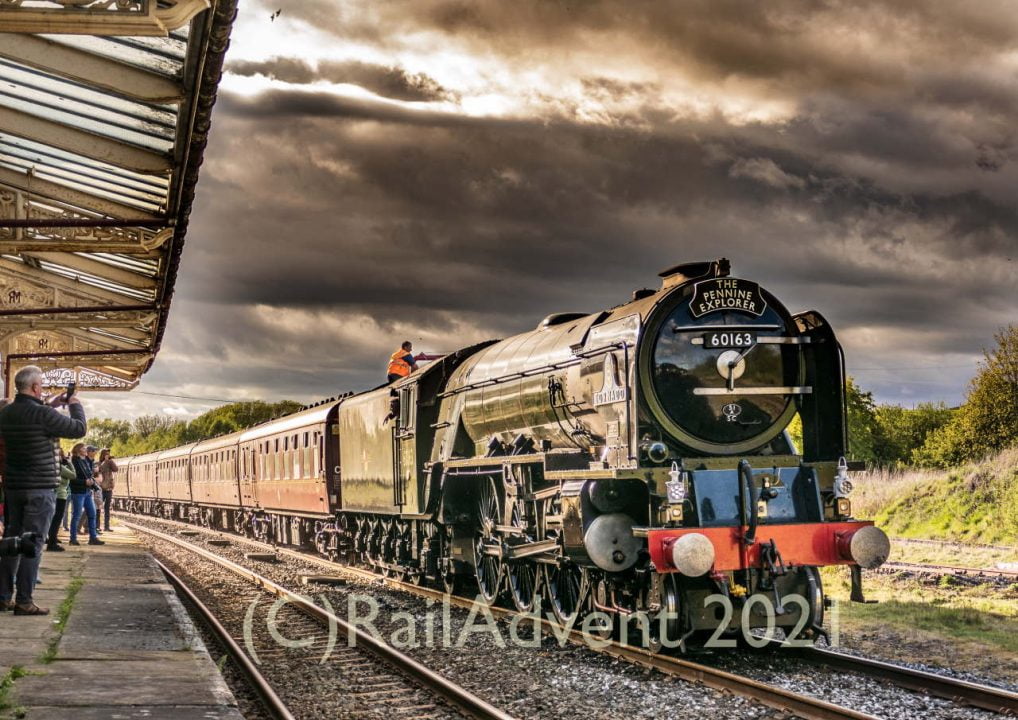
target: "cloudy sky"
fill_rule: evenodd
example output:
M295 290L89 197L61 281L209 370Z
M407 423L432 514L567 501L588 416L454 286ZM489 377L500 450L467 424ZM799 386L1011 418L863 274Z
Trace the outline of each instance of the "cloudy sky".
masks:
M404 337L418 349L440 351L529 329L549 312L598 309L622 302L634 288L656 286L658 271L679 262L728 256L735 274L762 282L793 310L817 308L838 328L852 374L882 402L960 401L981 353L999 327L1018 318L1018 48L1018 15L1011 1L942 2L494 1L244 0L236 23L163 349L136 393L93 399L98 414L125 418L146 412L194 415L225 399L313 399L372 386L383 378L386 357Z

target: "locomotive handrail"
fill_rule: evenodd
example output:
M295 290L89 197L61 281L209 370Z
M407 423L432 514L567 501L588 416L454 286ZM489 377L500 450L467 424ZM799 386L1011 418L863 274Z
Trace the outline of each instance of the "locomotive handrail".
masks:
M714 330L735 330L743 328L757 330L775 330L784 329L784 325L774 324L756 324L745 323L741 324L721 325L693 325L677 326L673 328L673 333L693 331Z
M624 349L630 344L625 341L616 341L618 342L581 352L574 352L575 357L585 359L599 354L603 354L618 349Z
M754 339L754 345L765 344L787 344L792 345L807 344L811 344L813 340L809 337L803 336L788 337L780 336L765 336ZM702 337L695 337L690 340L691 344L698 345L702 345L704 341Z
M742 387L731 390L727 388L702 388L704 387L693 388L692 393L695 395L710 396L719 395L767 395L790 394L811 394L813 389L812 386L775 386L771 387Z
M743 537L744 544L748 546L754 544L758 521L758 510L752 471L752 467L748 461L744 459L739 462L738 472L740 487L740 497L741 501L740 520L745 520L748 528ZM746 499L749 499L749 511L748 518L746 518Z

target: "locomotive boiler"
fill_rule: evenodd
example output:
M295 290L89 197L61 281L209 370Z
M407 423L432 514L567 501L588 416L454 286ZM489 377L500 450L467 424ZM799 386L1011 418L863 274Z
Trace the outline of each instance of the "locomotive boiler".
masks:
M550 314L531 332L453 352L391 385L329 401L301 416L314 421L301 435L273 429L295 424L285 419L215 441L242 449L234 461L237 486L260 489L236 494L236 502L186 502L160 494L160 480L138 475L146 494L124 500L132 508L247 532L277 542L314 546L326 555L362 562L401 578L443 584L449 591L473 587L486 603L509 602L523 612L545 606L563 624L588 616L586 628L605 636L637 627L650 644L692 645L761 627L808 639L820 634L825 602L818 567L843 563L852 567L853 599L862 599L860 568L876 567L888 557L888 538L869 522L853 519L848 478L844 360L833 329L816 310L791 314L772 293L752 281L731 276L728 260L683 264L661 273L661 287L636 291L629 302L599 312ZM802 448L796 448L786 428L797 414L802 423Z

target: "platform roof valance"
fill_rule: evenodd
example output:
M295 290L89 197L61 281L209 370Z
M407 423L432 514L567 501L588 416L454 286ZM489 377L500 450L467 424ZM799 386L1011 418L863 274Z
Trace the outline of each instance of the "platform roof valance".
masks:
M40 364L55 387L75 378L83 388L129 389L151 365L161 342L229 35L236 9L236 0L147 0L85 1L0 0L0 347L8 396L14 371L27 364Z

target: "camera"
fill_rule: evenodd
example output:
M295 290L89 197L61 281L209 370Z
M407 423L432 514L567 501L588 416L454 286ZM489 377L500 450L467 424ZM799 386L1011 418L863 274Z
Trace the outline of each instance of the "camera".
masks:
M4 538L0 541L0 557L11 557L20 555L26 558L34 558L37 554L37 541L39 537L38 533L26 532L19 536L15 536Z

